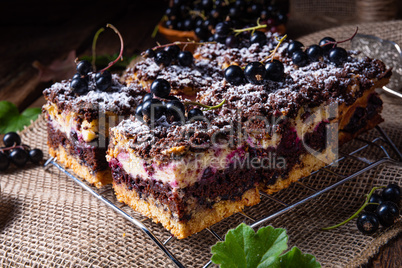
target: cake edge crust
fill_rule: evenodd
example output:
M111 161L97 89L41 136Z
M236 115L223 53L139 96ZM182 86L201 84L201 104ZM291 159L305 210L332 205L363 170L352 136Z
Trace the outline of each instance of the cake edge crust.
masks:
M245 206L252 206L258 204L260 201L260 194L256 188L248 190L243 194L240 200L236 201L227 200L216 203L210 208L202 209L194 213L189 221L183 222L178 221L172 218L170 211L168 210L161 204L149 196L146 200L139 197L136 191L127 189L126 185L122 184L117 184L113 182L113 187L118 201L126 204L136 211L147 217L152 219L155 223L161 223L165 229L169 230L176 238L183 239L193 234L197 233L210 226L234 214L243 210Z
M110 169L111 168L93 173L91 169L88 167L80 164L78 160L73 156L72 156L60 145L58 149L51 147L48 143L49 150L49 154L53 157L57 158L58 161L63 164L65 168L70 168L80 177L85 180L99 189L107 185L112 183L112 177Z

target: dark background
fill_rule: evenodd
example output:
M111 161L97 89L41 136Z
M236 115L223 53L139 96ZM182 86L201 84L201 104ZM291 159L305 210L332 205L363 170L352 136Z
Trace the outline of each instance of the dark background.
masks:
M15 103L20 110L30 106L40 97L43 89L62 78L69 78L60 70L61 64L56 65L57 70L50 69L50 75L43 77L38 69L33 66L34 61L42 66L49 66L56 61L63 61L73 50L77 56L91 55L91 45L94 35L98 29L109 23L113 24L121 33L125 42L124 56L129 57L155 45L157 41L163 43L168 42L159 34L155 39L151 38L152 31L163 15L169 3L168 0L131 1L127 0L101 1L88 0L84 1L53 1L45 0L39 1L2 1L0 13L0 28L1 38L0 53L1 57L0 66L0 100L7 100ZM361 0L272 0L290 2L290 10L288 26L288 36L294 39L308 33L326 28L355 22L359 11L356 7L356 2ZM103 32L97 43L97 55L107 54L112 55L118 53L120 46L118 36L109 28ZM402 1L395 0L395 15L389 19L402 18Z

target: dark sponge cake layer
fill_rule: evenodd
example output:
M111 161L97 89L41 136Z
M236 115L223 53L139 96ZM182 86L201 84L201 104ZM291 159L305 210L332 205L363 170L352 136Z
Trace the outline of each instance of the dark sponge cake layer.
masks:
M241 200L244 193L251 189L256 189L259 178L254 169L238 169L233 165L223 170L219 170L215 172L208 168L204 172L201 179L193 185L175 190L167 183L151 179L143 178L139 176L134 177L124 171L117 159L112 159L110 163L114 185L124 184L129 191L135 191L140 198L146 200L151 198L170 210L174 218L179 221L187 221L191 219L193 213L203 209L211 209L215 203L227 200L232 201L237 201Z
M66 135L66 134L54 128L48 120L47 126L48 140L48 146L56 151L60 146L64 147L68 154L79 159L80 163L90 168L94 173L102 171L107 170L109 165L108 164L105 157L106 153L106 148L99 147L85 143L80 146L78 141L72 142Z

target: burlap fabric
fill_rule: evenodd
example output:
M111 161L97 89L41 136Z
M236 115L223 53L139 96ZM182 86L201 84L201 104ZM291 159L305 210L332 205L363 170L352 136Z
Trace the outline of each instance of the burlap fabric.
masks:
M143 232L139 230L77 185L70 179L54 167L46 171L39 167L30 165L22 170L13 168L0 175L1 192L0 209L0 267L7 267L161 267L175 267L172 263L153 243ZM402 231L402 220L389 229L382 229L373 236L364 236L358 231L354 221L332 231L321 231L320 228L335 224L347 218L360 207L364 200L364 196L373 186L386 185L391 182L401 184L402 169L400 165L383 164L313 200L267 223L276 227L286 228L289 238L289 246L298 246L304 252L314 254L324 267L355 267L365 263L389 240ZM187 267L200 267L211 258L210 248L217 240L206 230L183 240L173 239L167 246ZM384 103L383 117L386 121L380 125L388 134L400 150L402 150L402 109L401 100L383 95ZM390 39L402 45L402 21L361 26L360 32ZM45 123L42 117L22 132L22 141L47 152ZM260 205L245 209L246 214L257 219L283 208L280 204L264 198ZM355 28L351 26L332 29L301 38L305 44L317 43L322 36L347 37ZM289 204L312 194L296 184L274 195ZM221 236L241 222L253 223L239 213L211 227ZM336 181L336 176L326 173L319 173L304 182L310 186L319 189ZM169 237L169 233L160 226L124 207L123 209L144 222L162 242ZM347 176L365 165L353 160L344 160L334 170ZM374 148L363 152L362 156L368 159L375 159L382 156L381 150ZM356 140L340 149L347 152L360 147L364 144ZM375 129L362 136L367 139L374 139L378 134ZM113 199L113 194L109 191L108 196Z
M290 9L288 25L287 29L290 37L294 38L321 30L337 26L355 23L367 23L394 20L402 17L402 2L397 0L290 0Z

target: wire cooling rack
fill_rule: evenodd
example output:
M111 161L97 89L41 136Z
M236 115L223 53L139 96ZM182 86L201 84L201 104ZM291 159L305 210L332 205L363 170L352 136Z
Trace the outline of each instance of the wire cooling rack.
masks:
M402 155L395 145L383 130L377 126L376 129L378 133L374 139L364 139L359 137L355 139L363 146L352 149L350 152L340 152L337 160L295 183L304 188L312 194L291 204L288 204L272 195L261 193L261 198L266 198L278 203L285 208L256 220L243 212L236 213L230 217L240 216L244 217L253 222L250 227L254 228L266 223L273 219L318 196L329 191L362 174L384 163L392 163L397 164L402 162ZM78 184L113 210L129 221L146 234L167 256L177 267L186 267L168 248L169 243L173 243L173 236L169 235L163 242L158 238L154 234L145 224L128 213L122 210L122 206L116 205L116 198L110 194L111 188L104 190L91 186L65 169L57 163L57 159L51 158L44 165L45 170L51 166L55 166ZM322 189L316 189L310 186L309 179L319 172L328 173L337 178L336 182ZM336 168L341 161L356 161L361 164L361 168L351 174L344 175ZM377 157L374 161L361 156L362 152L370 152L368 153ZM219 242L223 239L211 228L206 228ZM210 266L211 260L203 266L204 268Z

